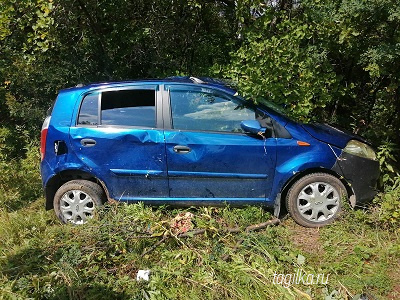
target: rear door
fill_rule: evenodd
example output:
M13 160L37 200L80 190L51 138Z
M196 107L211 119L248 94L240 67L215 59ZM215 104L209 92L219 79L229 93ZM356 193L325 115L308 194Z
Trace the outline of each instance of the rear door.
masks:
M93 92L83 95L81 103L76 114L76 124L70 128L71 146L77 156L96 177L104 181L112 198L118 200L136 200L168 196L168 188L164 139L162 128L162 115L157 113L157 108L161 108L161 99L158 85L136 85L127 87L109 89Z
M170 129L165 129L166 150L170 193L170 197L177 201L181 200L187 203L211 202L226 201L250 203L251 201L262 202L267 200L272 185L276 159L275 139L248 135L243 132L240 126L240 121L262 119L264 115L256 109L235 98L217 90L191 85L171 84L166 86L170 107Z

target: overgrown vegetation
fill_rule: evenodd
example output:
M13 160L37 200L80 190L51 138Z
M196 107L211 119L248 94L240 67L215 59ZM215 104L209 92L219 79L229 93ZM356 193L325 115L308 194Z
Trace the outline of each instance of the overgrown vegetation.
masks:
M255 232L228 233L226 229L246 226L267 221L271 218L270 213L258 207L237 208L206 208L174 209L166 207L152 208L141 204L129 205L109 205L103 208L98 217L85 226L62 226L51 211L47 212L43 210L44 200L41 196L33 201L40 189L40 182L37 173L38 152L28 149L28 157L20 163L31 165L14 181L5 173L1 173L2 189L14 192L3 193L6 198L0 204L0 299L128 299L200 299L211 298L256 299L348 299L352 296L366 292L384 299L396 299L399 295L398 285L400 275L395 267L400 263L400 247L398 225L389 217L398 209L384 204L365 210L350 210L333 225L319 230L302 228L289 219L278 226L271 226ZM295 284L286 289L282 284L273 284L274 274L295 274L299 270L308 274L329 274L328 285L321 284L315 285ZM178 236L171 223L174 217L183 212L192 212L192 229L205 229L204 233L183 238ZM151 281L136 281L136 272L141 269L151 269ZM167 234L172 234L170 238L154 247Z
M400 260L400 248L397 235L368 224L361 212L351 212L341 221L327 228L307 233L309 237L302 242L320 244L320 249L308 250L291 240L302 229L289 220L276 227L270 227L258 232L234 234L222 231L227 226L244 226L268 220L271 216L260 208L250 207L241 209L223 208L207 208L189 209L194 214L193 221L196 227L207 229L206 233L186 238L171 238L154 248L152 252L141 255L171 230L170 221L177 213L188 210L162 208L156 209L137 204L104 207L100 217L85 226L76 227L59 225L51 213L44 213L41 199L17 212L9 213L1 210L0 243L0 276L3 282L0 295L4 299L22 298L69 299L143 299L187 299L221 298L246 299L348 299L350 295L366 292L384 297L389 296L393 287L397 283L399 274L393 274L393 264ZM273 284L274 274L295 274L300 268L303 272L315 274L330 274L327 285L314 285L296 284L287 288L278 284ZM151 280L147 282L135 280L138 269L151 269ZM237 247L238 240L244 241ZM229 253L229 259L224 258Z
M399 265L400 185L399 157L400 101L400 6L393 0L342 0L298 1L222 0L214 1L192 0L188 1L150 0L127 1L35 0L19 1L3 0L0 4L0 299L44 298L48 299L169 298L223 298L306 299L306 293L317 299L346 299L365 290L385 298L398 299L400 275L393 266ZM38 137L42 120L59 89L86 82L170 76L183 74L230 78L237 83L242 94L256 101L266 98L288 109L292 116L301 120L330 122L367 137L376 145L382 172L378 194L372 206L366 210L349 211L340 221L319 231L305 231L287 220L283 225L252 233L228 234L217 231L225 226L244 226L267 220L271 215L258 208L211 208L193 209L195 227L207 229L205 234L183 239L169 239L141 258L142 253L162 237L134 238L140 232L150 230L157 235L169 230L169 221L182 210L148 208L138 205L105 208L100 218L83 227L60 226L51 212L44 212L39 173ZM329 284L316 286L296 285L289 289L272 284L273 272L292 273L299 268L311 273L331 273ZM148 268L153 271L150 282L135 282L136 270ZM221 259L229 253L230 260Z

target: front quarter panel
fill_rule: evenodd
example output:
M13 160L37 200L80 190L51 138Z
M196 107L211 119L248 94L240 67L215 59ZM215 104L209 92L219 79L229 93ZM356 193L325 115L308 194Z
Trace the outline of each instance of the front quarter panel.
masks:
M271 200L275 199L292 177L301 172L311 169L331 170L342 151L341 149L319 141L306 134L299 128L292 128L290 131L294 138L292 139L284 139L278 138L276 146L277 148L277 161L275 173L274 187L271 196ZM310 146L299 146L298 141L306 142Z

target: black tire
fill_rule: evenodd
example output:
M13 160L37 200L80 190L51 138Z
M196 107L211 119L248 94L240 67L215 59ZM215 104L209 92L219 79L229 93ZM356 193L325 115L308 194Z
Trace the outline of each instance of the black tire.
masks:
M307 227L321 227L332 223L340 215L342 208L342 201L349 198L348 197L346 189L342 182L337 178L329 174L323 173L312 173L301 178L292 185L287 194L286 201L286 206L289 213L297 224Z
M62 223L71 223L77 225L86 223L88 218L94 217L93 216L97 207L101 206L106 200L105 193L99 185L93 182L85 180L72 180L62 185L57 191L54 197L54 212Z

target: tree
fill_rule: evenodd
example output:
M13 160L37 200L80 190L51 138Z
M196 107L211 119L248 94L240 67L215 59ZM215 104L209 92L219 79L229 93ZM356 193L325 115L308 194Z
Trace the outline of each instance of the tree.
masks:
M386 140L394 141L400 145L399 134L400 119L398 113L400 106L399 91L400 62L399 39L400 11L397 1L328 0L320 1L305 0L300 2L284 1L274 2L273 1L242 1L239 19L246 20L242 33L243 42L238 50L232 55L232 64L227 67L227 74L236 79L242 92L255 98L262 96L282 105L289 107L292 115L302 120L319 120L338 123L343 127L365 135L379 144Z
M229 59L229 53L233 48L232 39L237 31L234 25L235 11L231 1L184 0L170 1L139 0L135 1L117 0L113 1L75 0L58 1L46 0L33 0L21 1L5 0L0 3L0 54L0 113L2 117L0 125L13 130L18 129L18 136L22 136L26 139L38 138L39 129L46 110L54 100L59 89L89 82L168 76L180 74L196 74L207 75L214 64L225 65Z

